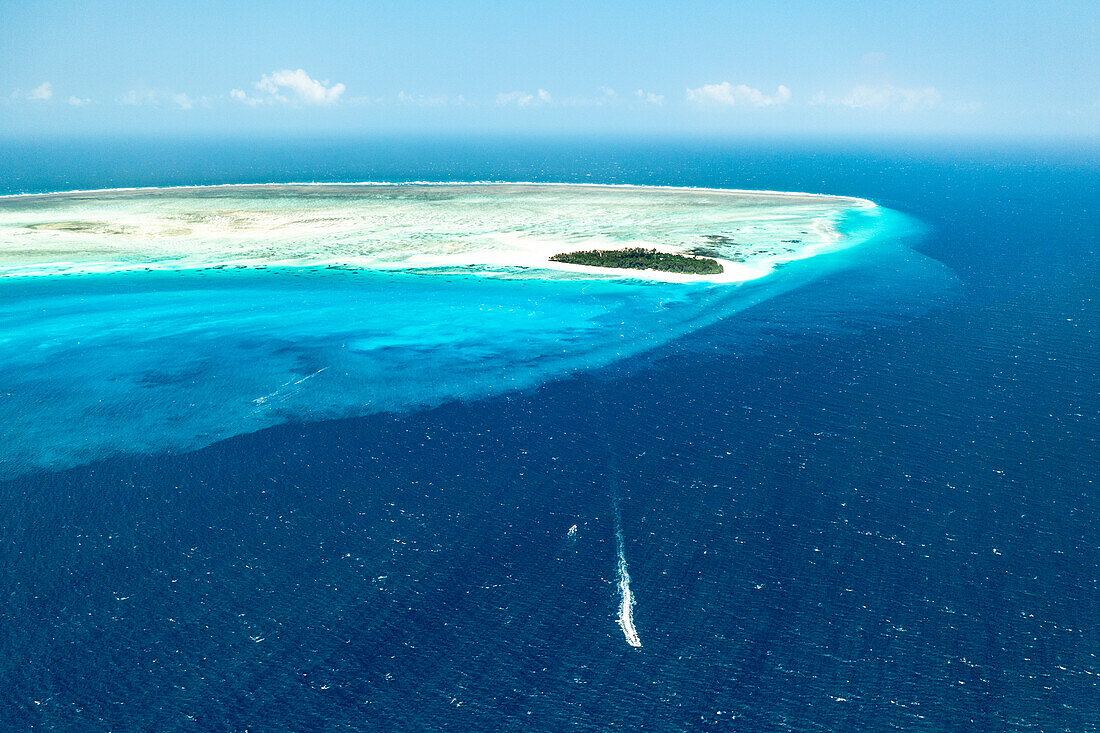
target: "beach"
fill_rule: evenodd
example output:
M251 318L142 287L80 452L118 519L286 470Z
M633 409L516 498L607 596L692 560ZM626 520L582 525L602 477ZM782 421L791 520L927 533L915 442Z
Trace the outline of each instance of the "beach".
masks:
M216 268L341 267L380 271L465 272L513 277L631 278L670 283L738 283L767 275L775 266L850 244L837 230L837 222L850 213L873 211L873 203L860 199L805 194L655 187L473 183L469 184L282 184L86 191L0 197L0 276L18 276ZM624 249L642 247L672 254L688 254L701 247L724 267L719 275L695 275L575 265L550 261L553 255L580 249Z

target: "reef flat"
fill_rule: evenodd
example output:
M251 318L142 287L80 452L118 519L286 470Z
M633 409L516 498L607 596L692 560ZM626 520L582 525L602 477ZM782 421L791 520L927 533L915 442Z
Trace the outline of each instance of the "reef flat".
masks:
M845 197L706 189L548 184L273 184L95 191L0 197L0 276L176 269L334 266L368 270L396 270L554 278L631 277L649 279L745 281L766 275L778 264L845 246L836 224L850 212L875 208L870 201ZM670 265L646 270L630 264L611 272L553 256L569 251L650 251ZM702 251L720 267L675 267Z
M406 410L526 389L571 372L592 369L650 349L880 251L860 244L887 241L906 226L888 210L857 198L646 187L524 184L342 185L282 184L94 191L0 197L0 424L11 437L0 457L0 480L29 470L75 466L107 455L188 450L291 420L318 420ZM722 272L665 272L554 261L555 254L600 250L605 264L625 264L640 249L651 260L715 262Z

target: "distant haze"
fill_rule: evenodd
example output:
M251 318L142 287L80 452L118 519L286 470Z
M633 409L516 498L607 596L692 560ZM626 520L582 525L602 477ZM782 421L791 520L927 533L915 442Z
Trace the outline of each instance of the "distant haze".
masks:
M85 5L7 0L0 7L0 134L207 133L548 132L775 135L958 135L1096 137L1100 124L1100 15L1094 2L864 3L822 8L817 3L643 2L476 3L248 2L100 2Z

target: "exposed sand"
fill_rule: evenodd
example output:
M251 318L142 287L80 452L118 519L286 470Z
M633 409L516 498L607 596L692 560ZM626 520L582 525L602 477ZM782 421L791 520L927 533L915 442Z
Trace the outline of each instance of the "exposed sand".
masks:
M846 246L834 223L849 210L873 208L875 204L861 199L798 193L576 184L265 184L255 185L97 191L0 197L0 277L145 270L178 270L233 267L340 267L385 271L404 270L421 272L467 270L473 274L517 277L620 278L672 283L737 283L768 275L776 265ZM698 275L568 264L549 260L554 254L591 249L614 250L635 247L682 255L704 250L724 267L719 275Z

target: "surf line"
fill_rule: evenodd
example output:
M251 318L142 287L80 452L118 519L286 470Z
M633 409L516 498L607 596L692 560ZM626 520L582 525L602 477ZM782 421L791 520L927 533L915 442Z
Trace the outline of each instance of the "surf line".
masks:
M619 615L616 621L622 630L627 643L631 646L637 648L642 646L640 639L633 620L633 608L636 602L630 587L630 578L624 550L624 539L622 529L621 516L617 497L614 501L615 532L617 541L618 567L620 599Z

